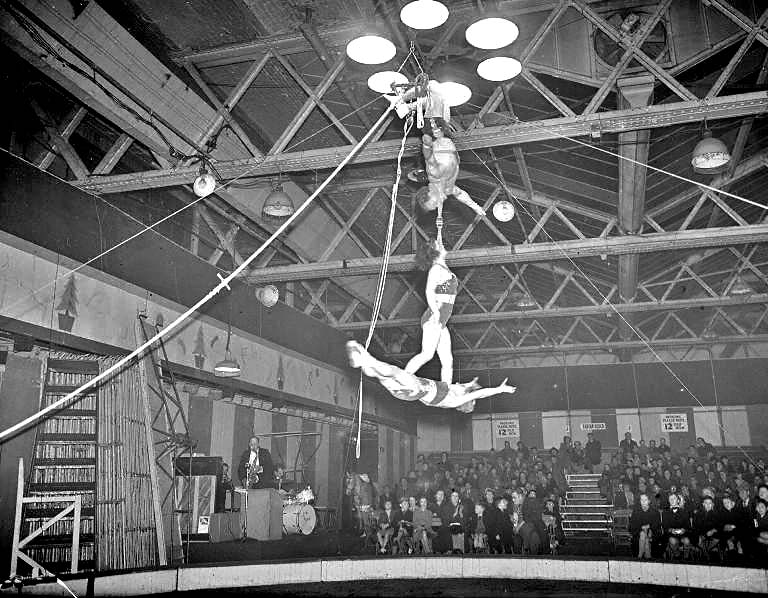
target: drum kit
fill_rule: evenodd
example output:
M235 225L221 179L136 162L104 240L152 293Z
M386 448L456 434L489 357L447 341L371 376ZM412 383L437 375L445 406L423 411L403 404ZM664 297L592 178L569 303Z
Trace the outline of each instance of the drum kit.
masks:
M305 489L297 493L289 493L281 490L281 495L283 495L283 529L286 535L293 535L297 534L308 535L312 533L316 525L317 521L316 513L313 505L315 497L311 487L307 486Z

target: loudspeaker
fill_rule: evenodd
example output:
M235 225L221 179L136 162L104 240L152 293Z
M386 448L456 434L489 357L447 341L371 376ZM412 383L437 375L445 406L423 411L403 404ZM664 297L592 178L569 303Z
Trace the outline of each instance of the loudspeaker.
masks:
M240 513L241 521L245 523L247 537L259 540L273 540L282 538L282 521L283 509L282 500L277 490L273 489L247 490L247 506L243 496L241 500L241 508Z
M209 535L210 541L214 543L239 540L242 536L242 528L240 520L240 514L236 512L224 512L210 514Z

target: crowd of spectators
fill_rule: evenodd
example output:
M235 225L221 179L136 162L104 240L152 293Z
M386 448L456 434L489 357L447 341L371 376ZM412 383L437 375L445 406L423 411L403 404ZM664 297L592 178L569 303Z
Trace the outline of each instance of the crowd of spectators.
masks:
M564 505L567 473L600 473L599 490L607 502L614 505L616 515L627 513L633 556L693 562L754 563L763 566L768 562L768 477L763 460L745 457L734 462L701 438L683 454L674 454L665 439L636 442L628 432L617 451L609 455L591 433L584 445L565 436L559 447L541 451L518 442L515 449L507 442L502 450L453 460L444 452L437 459L418 454L415 467L393 486L376 487L365 474L349 474L346 494L349 524L381 553L460 553L555 554L565 542L560 507Z
M660 441L636 442L628 432L620 448L603 467L600 489L604 496L611 497L616 511L624 509L630 512L629 523L633 555L639 558L660 558L672 561L767 565L768 561L768 479L763 458L754 459L746 454L735 460L725 454L719 455L714 447L700 438L682 454L674 453L663 437Z

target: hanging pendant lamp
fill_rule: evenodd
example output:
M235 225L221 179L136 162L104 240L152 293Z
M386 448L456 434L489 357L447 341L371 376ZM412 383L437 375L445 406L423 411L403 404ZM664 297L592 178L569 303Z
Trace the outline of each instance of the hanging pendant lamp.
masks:
M507 56L495 56L486 59L479 63L477 67L477 74L482 78L489 81L500 82L509 80L520 74L522 70L522 65L517 59Z
M400 12L400 20L407 26L414 29L425 30L436 28L443 24L448 19L449 11L447 7L441 2L434 0L414 0L403 7Z
M199 197L205 197L209 195L214 191L216 184L216 180L214 176L206 170L205 165L201 165L198 176L196 178L193 184L193 192Z
M230 298L230 315L228 323L227 336L227 341L225 351L224 359L218 362L214 367L214 375L217 377L236 377L240 375L241 369L239 364L233 357L230 350L231 330L231 295Z
M396 55L396 47L389 39L377 34L366 34L353 39L346 45L346 52L349 57L356 62L369 65L383 64L391 60Z
M699 174L712 175L719 174L725 171L731 160L731 156L725 143L721 140L712 136L711 130L705 129L703 133L702 138L697 144L693 150L691 163L694 171Z
M295 210L293 203L289 195L284 191L281 183L277 183L265 200L262 210L263 217L282 218L287 218L294 214Z
M468 27L465 33L465 37L468 43L479 49L490 50L494 50L502 48L514 42L517 38L519 34L519 30L516 24L505 18L497 16L487 16L475 22Z
M382 94L393 94L392 85L403 85L408 83L408 78L402 73L394 71L381 71L373 74L368 78L367 83L368 87L374 92Z

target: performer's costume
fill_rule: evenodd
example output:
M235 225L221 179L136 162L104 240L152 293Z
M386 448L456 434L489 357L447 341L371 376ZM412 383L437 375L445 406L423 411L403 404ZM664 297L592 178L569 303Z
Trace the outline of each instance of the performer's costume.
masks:
M436 295L449 296L455 298L458 293L458 277L443 266L451 274L449 279L436 285L434 291ZM453 311L454 303L452 302L441 302L439 309L439 322L442 327L445 327ZM424 324L433 317L433 313L432 309L428 307L421 319L421 324Z

